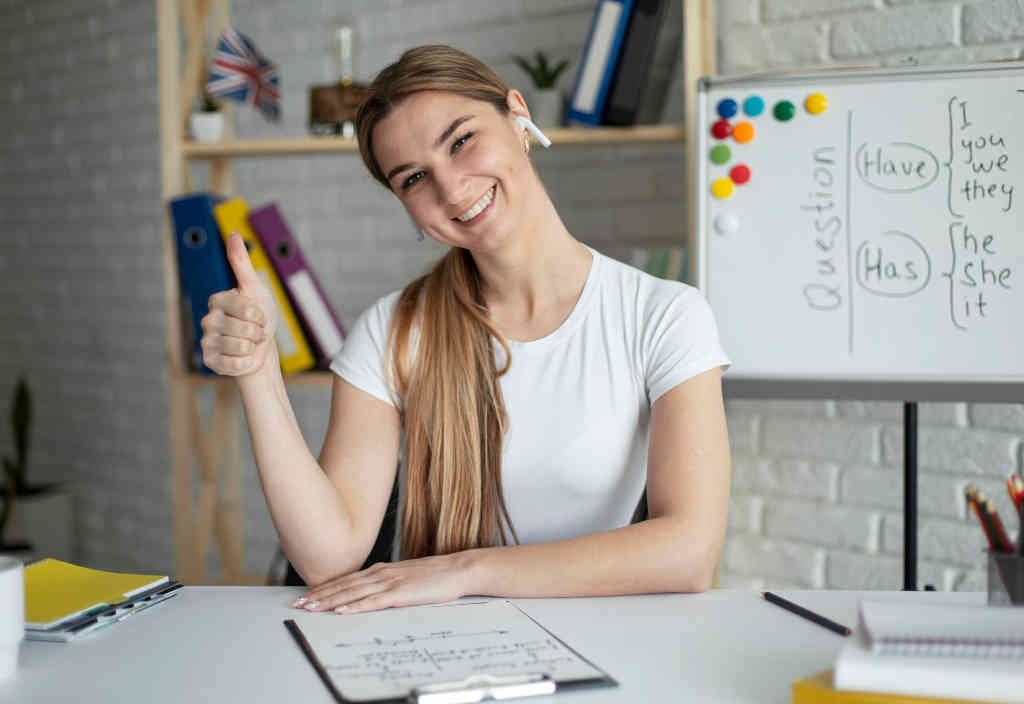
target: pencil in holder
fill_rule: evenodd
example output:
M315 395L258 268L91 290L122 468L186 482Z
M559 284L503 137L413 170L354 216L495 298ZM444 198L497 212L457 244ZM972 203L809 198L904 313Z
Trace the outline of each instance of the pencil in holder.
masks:
M1024 555L992 551L988 551L988 568L987 572L988 600L989 605L1004 605L1024 606Z

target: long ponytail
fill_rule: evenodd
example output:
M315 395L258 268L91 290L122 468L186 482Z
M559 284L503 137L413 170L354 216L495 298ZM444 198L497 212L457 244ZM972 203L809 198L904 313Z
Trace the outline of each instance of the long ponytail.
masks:
M443 553L518 541L504 501L501 477L501 457L507 417L498 378L508 370L509 345L489 320L483 299L481 276L468 249L452 248L430 272L411 283L400 295L391 324L387 347L394 389L404 401L404 425L406 445L406 480L402 518L401 552L404 559ZM509 88L488 66L471 56L450 47L433 45L412 49L377 75L357 116L356 125L362 159L376 180L391 189L373 153L372 135L374 127L407 97L420 90L441 90L488 102L504 115L508 113L506 98ZM504 349L504 362L499 369L492 337Z

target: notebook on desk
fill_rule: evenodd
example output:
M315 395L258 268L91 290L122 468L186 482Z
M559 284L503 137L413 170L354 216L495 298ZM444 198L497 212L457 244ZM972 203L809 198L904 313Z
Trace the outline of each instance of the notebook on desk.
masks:
M26 639L67 642L88 633L113 624L175 595L183 585L166 576L110 572L92 569L53 559L43 559L25 567L25 635Z
M1020 648L1024 611L1017 607L995 607L930 603L866 602L861 602L859 624L856 632L843 647L835 663L834 684L838 690L857 690L914 696L964 699L974 701L1024 702L1024 653Z
M284 622L332 694L341 702L413 701L422 704L441 704L551 694L565 689L616 686L616 681L524 613L510 601L494 600L399 608L360 614L304 613Z

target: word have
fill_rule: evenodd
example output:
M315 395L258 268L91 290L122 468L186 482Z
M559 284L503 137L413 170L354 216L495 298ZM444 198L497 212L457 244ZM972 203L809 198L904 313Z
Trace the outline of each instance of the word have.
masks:
M840 285L841 279L837 270L835 249L838 237L842 229L842 220L838 215L830 213L835 207L831 190L819 190L808 194L809 202L800 206L801 211L814 213L812 224L815 230L814 241L816 249L816 268L817 280L805 285L803 291L806 303L814 310L833 310L842 305L843 300ZM836 162L831 156L836 147L820 147L813 152L813 167L812 176L818 189L831 189L834 183L833 168Z
M1010 157L1006 150L1005 140L1001 135L991 134L985 135L960 135L959 146L964 155L963 161L971 170L973 175L964 180L959 192L968 203L990 200L1001 200L1001 210L1009 213L1013 204L1014 185L998 180L991 180L1008 173ZM960 101L958 105L960 120L959 130L963 132L973 125L968 118L968 101Z

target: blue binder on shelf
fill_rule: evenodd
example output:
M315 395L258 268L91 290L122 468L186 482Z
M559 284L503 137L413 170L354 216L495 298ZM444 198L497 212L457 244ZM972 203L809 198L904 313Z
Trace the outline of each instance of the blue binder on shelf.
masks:
M233 288L238 285L226 257L225 247L214 217L213 207L225 199L209 193L195 193L172 199L169 204L175 235L181 290L181 302L183 310L183 330L191 369L210 374L215 373L203 364L200 343L202 332L200 321L208 312L208 298L215 293Z
M615 75L632 10L633 0L599 0L583 54L569 106L567 119L570 124L593 126L601 125L612 82Z

